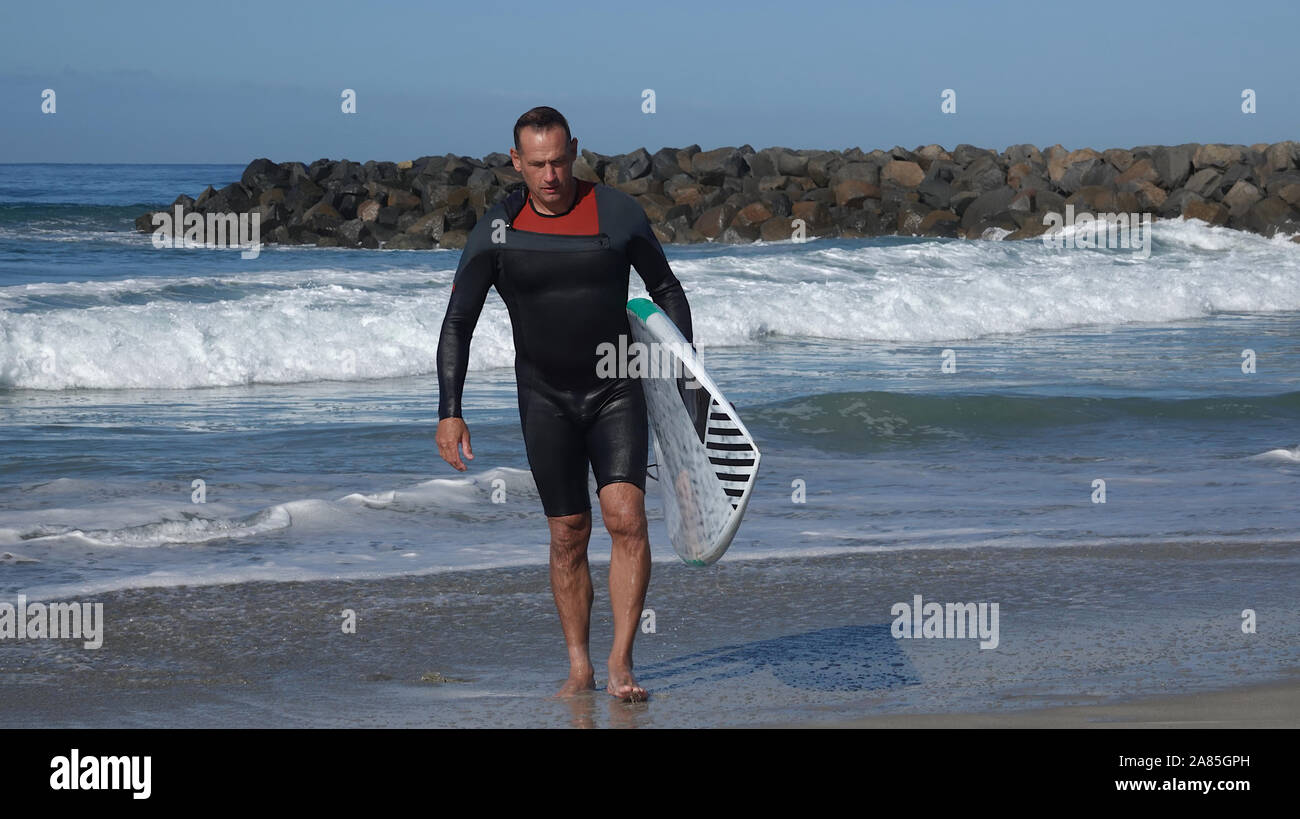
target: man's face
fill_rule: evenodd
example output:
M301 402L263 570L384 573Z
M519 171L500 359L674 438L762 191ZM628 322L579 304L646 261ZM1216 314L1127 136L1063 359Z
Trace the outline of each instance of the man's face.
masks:
M577 139L572 139L566 144L564 127L552 126L547 128L524 127L520 132L520 150L511 149L510 153L514 168L521 173L536 205L555 214L564 211L572 204L573 188L572 166L577 154Z

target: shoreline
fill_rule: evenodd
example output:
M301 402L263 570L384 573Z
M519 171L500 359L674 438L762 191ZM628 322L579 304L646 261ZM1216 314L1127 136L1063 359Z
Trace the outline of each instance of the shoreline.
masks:
M1211 719L1255 725L1253 699L1232 691L1296 676L1294 646L1300 637L1300 615L1291 604L1300 562L1300 544L1135 546L925 550L721 563L702 571L680 564L654 564L647 607L655 611L655 629L637 639L637 679L651 691L651 702L624 706L597 695L566 702L551 699L567 670L546 567L525 567L363 581L318 581L143 589L104 595L104 647L85 651L66 639L13 642L0 655L0 725L8 727L553 727L578 726L705 727L786 726L905 727L1017 725L1051 727L1104 720L1182 722ZM891 606L916 594L933 601L993 601L1001 603L999 646L985 651L969 639L899 639L891 634ZM592 655L601 658L611 636L606 564L595 564ZM1300 722L1293 681L1265 700L1261 718ZM1245 635L1240 626L1244 599L1259 612L1260 632ZM345 609L356 613L355 634L339 628ZM1125 705L1163 687L1160 702ZM608 549L597 537L592 551Z

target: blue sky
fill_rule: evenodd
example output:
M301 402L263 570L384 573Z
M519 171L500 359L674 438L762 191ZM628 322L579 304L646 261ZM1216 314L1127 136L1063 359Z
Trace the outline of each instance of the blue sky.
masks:
M1022 142L1098 148L1185 142L1257 143L1300 138L1300 4L1168 3L937 2L892 4L755 2L722 5L671 1L613 6L608 3L222 2L199 14L189 4L46 2L4 4L0 24L0 162L244 162L261 155L279 161L333 158L398 160L448 152L476 155L508 150L514 120L532 105L551 104L567 115L581 146L605 153L697 143L706 148L740 144L839 149L969 143L995 149ZM356 89L358 114L340 112L342 89ZM41 114L41 91L57 92L57 114ZM941 91L956 90L957 113L940 113ZM1241 92L1255 90L1257 113L1241 113ZM641 113L641 93L655 90L657 112Z

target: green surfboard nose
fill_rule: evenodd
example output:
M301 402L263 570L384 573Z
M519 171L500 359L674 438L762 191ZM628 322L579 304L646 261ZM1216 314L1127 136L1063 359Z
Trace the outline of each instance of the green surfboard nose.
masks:
M658 307L650 300L642 298L631 299L627 304L627 309L631 311L643 321L648 320L649 316L660 311Z

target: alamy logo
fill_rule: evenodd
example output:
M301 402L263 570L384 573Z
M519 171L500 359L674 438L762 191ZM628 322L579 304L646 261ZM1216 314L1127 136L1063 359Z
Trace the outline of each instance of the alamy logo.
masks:
M204 247L228 248L233 247L242 248L241 259L256 259L260 254L260 213L209 213L205 216L196 212L185 213L181 205L175 205L174 215L161 210L153 215L152 222L155 228L152 238L153 247L160 249L175 247L199 248Z
M1095 215L1085 211L1076 213L1074 205L1066 205L1064 216L1053 211L1044 215L1043 224L1049 228L1041 237L1045 246L1053 249L1072 248L1090 248L1133 249L1143 259L1151 256L1152 226L1151 213L1103 213Z
M686 378L685 386L689 389L697 389L699 385L694 376L684 365L684 359L699 359L699 347L685 342L648 342L630 341L626 335L620 333L617 346L611 342L601 342L596 349L596 373L598 378L607 379L640 378L660 378L665 379Z
M999 643L999 603L951 603L924 602L922 595L916 594L911 605L904 602L894 604L891 608L891 614L895 616L890 633L897 639L946 638L951 639L980 638L980 649L996 649Z
M55 756L51 761L50 786L52 790L128 790L133 792L133 799L148 799L151 794L151 756L80 756L79 749L73 748L68 756Z
M84 639L83 647L87 649L99 649L103 640L103 603L54 602L46 603L35 602L28 604L25 595L20 594L16 606L7 602L0 602L0 640L11 639Z

